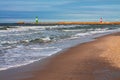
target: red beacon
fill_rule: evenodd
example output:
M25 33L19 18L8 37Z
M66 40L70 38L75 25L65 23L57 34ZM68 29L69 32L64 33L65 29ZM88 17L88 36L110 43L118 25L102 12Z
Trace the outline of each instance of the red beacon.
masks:
M103 21L101 17L100 19L100 23L104 22Z

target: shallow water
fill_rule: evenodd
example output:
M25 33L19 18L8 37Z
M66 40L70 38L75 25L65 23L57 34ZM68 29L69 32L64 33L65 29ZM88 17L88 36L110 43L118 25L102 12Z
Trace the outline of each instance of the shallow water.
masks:
M0 70L5 70L14 67L16 67L28 64L42 59L58 52L67 48L77 45L77 44L89 41L93 38L107 34L120 31L120 25L57 25L55 26L0 26Z

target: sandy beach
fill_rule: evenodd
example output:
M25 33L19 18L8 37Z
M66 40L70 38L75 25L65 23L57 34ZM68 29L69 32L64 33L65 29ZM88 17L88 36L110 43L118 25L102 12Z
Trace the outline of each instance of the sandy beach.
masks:
M59 0L2 0L0 2L0 80L120 80L120 7L120 0Z
M105 36L98 38L94 41L85 43L78 45L60 53L61 54L54 55L51 57L47 59L41 64L38 64L41 62L37 62L37 64L33 63L31 68L29 68L31 66L27 65L26 67L22 67L19 69L16 68L14 71L14 69L8 72L8 71L3 72L1 73L0 71L0 79L3 80L24 80L120 80L120 41L120 33L116 33L114 34L113 34ZM6 74L10 77L10 78L4 78ZM14 78L16 75L17 77L18 78ZM31 70L27 70L28 68ZM12 74L14 75L10 75L10 73ZM11 78L12 77L13 77L12 79Z

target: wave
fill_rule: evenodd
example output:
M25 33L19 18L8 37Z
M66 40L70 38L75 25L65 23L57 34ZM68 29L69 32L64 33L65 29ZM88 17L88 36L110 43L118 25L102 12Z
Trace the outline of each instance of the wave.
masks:
M11 68L15 68L19 67L30 64L37 61L41 60L43 58L36 60L32 60L25 63L13 65L11 65L4 67L6 66L0 67L0 71L6 70Z
M33 43L45 43L52 42L52 39L48 38L50 37L46 37L44 38L39 38L32 40L26 40L14 41L1 41L0 44L5 45L11 45L16 44L20 44Z
M44 38L40 38L29 41L29 42L36 43L45 43L53 41L49 38L51 37L46 37Z
M22 41L18 36L20 35L24 36L22 34L24 33L20 34L13 34L11 35L15 35L21 40L16 40L18 39L11 41L1 41L1 44L4 44L2 45L7 44L19 44L24 43L22 44L26 43L24 44L29 43L46 43L55 41L69 38L73 37L74 38L78 38L82 36L86 36L98 33L103 33L107 31L109 31L109 29L108 28L100 29L102 28L98 28L94 29L68 29L61 31L57 31L57 34L56 31L54 35L51 31L52 34L49 35L48 31L47 34L48 35L50 36L48 36L44 35L44 37L39 37L41 36L40 35L36 37L34 39L34 36L32 40L32 38L30 39L31 38L25 39L24 37ZM29 34L30 35L34 33L38 33L39 32L35 32L31 33L26 34L26 36L23 37L29 36L28 35ZM42 36L42 34L45 34L43 33L40 33L41 35ZM36 36L36 34L34 35Z
M109 30L109 28L100 29L102 28L97 28L95 29L90 29L87 31L83 33L78 33L72 36L72 38L76 38L83 37L87 36L92 35L103 33L108 32L115 31L117 30Z
M0 71L5 70L12 68L18 67L22 66L27 65L40 60L47 57L52 55L60 51L61 51L61 49L54 47L45 47L30 45L32 46L26 46L28 47L23 46L19 46L15 48L8 50L4 58L3 59L5 59L5 63L4 61L3 64L1 62ZM0 57L2 58L2 56Z
M19 42L17 41L1 41L0 43L3 45L15 44Z
M41 31L36 31L36 32L20 32L21 33L11 34L7 32L6 34L2 34L2 35L0 35L0 37L5 37L5 36L24 36L24 35L39 34L41 33ZM8 34L7 33L8 33Z
M4 27L5 26L0 27L0 30L1 28L0 32L19 32L23 31L21 32L26 31L35 30L33 31L40 30L45 30L45 27L31 26L33 27L28 26L30 27L26 26L12 26L8 27L10 26Z
M75 30L77 29L73 30L64 30L62 31L69 32L74 32L83 31L83 29Z
M6 30L11 27L8 26L5 26L3 27L4 26L0 27L0 30Z
M42 50L45 49L43 50L48 49L54 49L56 47L33 47L28 49L35 50Z

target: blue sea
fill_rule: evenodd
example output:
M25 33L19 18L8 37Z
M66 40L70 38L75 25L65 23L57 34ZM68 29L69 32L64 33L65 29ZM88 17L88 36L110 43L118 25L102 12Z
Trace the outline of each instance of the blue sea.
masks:
M90 41L97 37L112 33L120 31L120 25L60 25L48 26L50 25L44 26L12 26L6 25L8 26L0 26L0 70L4 70L21 66L26 65L45 58L64 50L79 44L82 43Z

